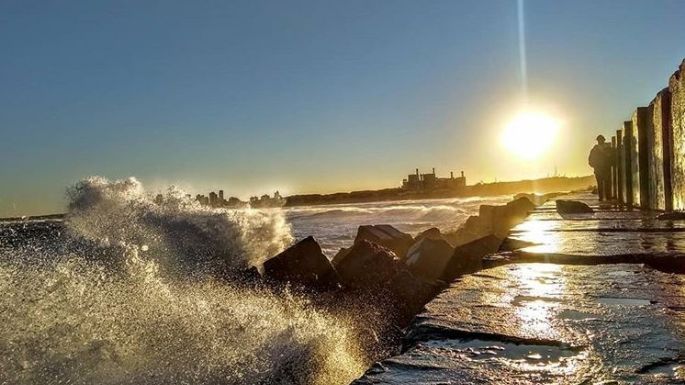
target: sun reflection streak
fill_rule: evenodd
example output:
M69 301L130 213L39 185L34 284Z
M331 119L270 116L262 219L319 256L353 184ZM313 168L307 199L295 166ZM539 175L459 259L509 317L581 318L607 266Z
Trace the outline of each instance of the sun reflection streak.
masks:
M511 271L518 284L520 294L512 300L512 304L516 306L516 322L517 326L523 334L539 336L541 338L550 339L559 338L559 331L555 330L553 322L553 313L559 306L566 284L559 265L551 264L528 264L519 266Z
M555 222L551 221L543 221L535 219L531 219L517 226L516 231L518 232L518 236L523 240L538 244L523 249L524 251L538 253L552 253L558 251L561 240L557 232L550 231Z

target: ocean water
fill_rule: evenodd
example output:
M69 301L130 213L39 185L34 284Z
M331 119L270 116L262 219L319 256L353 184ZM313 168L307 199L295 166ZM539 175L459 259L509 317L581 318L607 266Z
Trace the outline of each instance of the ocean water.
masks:
M377 358L359 339L360 319L315 307L303 296L288 291L280 292L219 279L266 260L299 238L313 234L329 256L352 242L358 225L388 223L413 234L433 226L448 230L456 227L481 204L503 202L507 197L488 199L410 201L256 210L217 210L201 207L185 198L185 193L170 188L162 205L153 204L151 196L135 178L114 182L98 177L83 180L68 189L69 211L64 221L0 225L0 384L346 384L359 376Z
M319 241L325 254L332 258L340 248L351 246L359 225L378 224L389 224L413 236L431 227L436 227L445 232L454 230L466 220L468 216L477 214L479 206L483 204L504 204L511 200L510 196L492 197L457 198L422 200L409 200L367 203L296 207L283 209L288 222L292 227L293 236L297 239L312 235Z

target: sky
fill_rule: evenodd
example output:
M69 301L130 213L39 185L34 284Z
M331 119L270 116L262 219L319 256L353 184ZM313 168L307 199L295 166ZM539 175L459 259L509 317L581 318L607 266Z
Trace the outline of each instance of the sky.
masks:
M151 192L173 184L193 194L221 189L242 198L279 189L284 194L344 191L398 186L404 176L417 168L447 176L451 170L465 172L468 183L541 177L553 174L588 175L587 154L598 132L611 135L638 105L647 105L685 56L685 9L681 1L581 0L568 1L526 0L523 6L526 80L522 78L517 0L411 1L396 0L296 1L60 1L2 0L0 10L0 216L26 215L64 211L66 187L87 176L98 175L113 179L137 176ZM500 145L502 129L527 100L526 107L544 111L563 123L552 147L536 160L518 158Z

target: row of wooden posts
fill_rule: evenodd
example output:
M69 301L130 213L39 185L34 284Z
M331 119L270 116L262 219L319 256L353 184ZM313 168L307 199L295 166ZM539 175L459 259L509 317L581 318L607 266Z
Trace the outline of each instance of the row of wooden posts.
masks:
M676 72L670 77L668 87L660 90L648 106L636 108L630 120L623 122L622 126L611 139L611 144L615 151L615 161L612 170L612 184L611 195L626 206L646 209L668 211L685 211L685 59Z

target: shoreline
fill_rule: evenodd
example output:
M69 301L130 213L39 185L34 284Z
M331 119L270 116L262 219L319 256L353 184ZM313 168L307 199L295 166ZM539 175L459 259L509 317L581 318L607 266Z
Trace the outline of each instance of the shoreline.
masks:
M484 183L466 186L457 190L409 191L398 188L392 188L376 190L367 190L326 194L303 194L287 196L284 207L311 206L335 204L345 204L379 202L399 200L418 200L456 198L483 197L520 194L518 193L534 193L543 194L561 191L567 191L584 190L596 183L593 175L576 177L553 177L515 181Z

